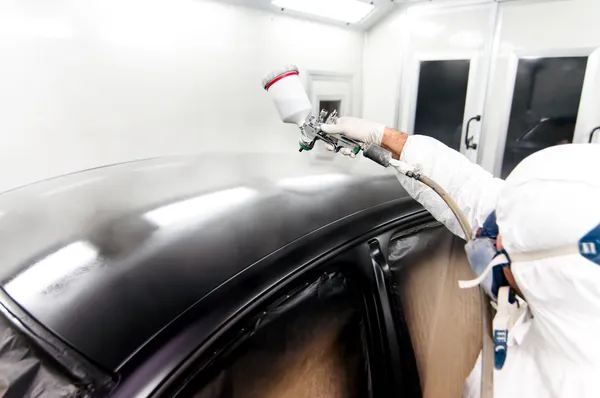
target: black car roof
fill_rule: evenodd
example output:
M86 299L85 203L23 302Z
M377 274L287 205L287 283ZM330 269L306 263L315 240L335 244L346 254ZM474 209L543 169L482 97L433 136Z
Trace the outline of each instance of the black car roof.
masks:
M375 174L360 172L365 167L352 160L319 161L302 154L258 155L214 155L150 159L89 170L33 184L0 195L0 275L4 291L34 318L74 348L107 369L114 370L171 321L218 286L250 265L287 244L323 226L362 210L407 196L392 174L379 168Z

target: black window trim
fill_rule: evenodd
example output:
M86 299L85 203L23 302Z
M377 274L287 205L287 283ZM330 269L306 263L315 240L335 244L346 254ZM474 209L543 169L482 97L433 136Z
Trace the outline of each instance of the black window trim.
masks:
M265 291L255 300L247 305L220 327L217 333L210 337L155 390L149 397L162 397L166 396L175 397L181 386L177 386L193 367L198 368L200 360L204 364L208 363L212 355L219 355L214 350L214 345L227 333L236 328L240 323L249 318L276 295L281 293L296 281L317 270L324 270L334 262L343 262L354 261L359 268L368 269L373 282L375 277L372 272L373 265L369 253L369 242L376 238L380 243L383 253L387 253L388 242L391 237L403 231L413 229L431 222L434 218L423 209L383 224L367 233L340 246L321 257L316 259L282 279ZM379 354L375 347L369 346L369 361L374 360L371 364L372 372L375 376L386 374L386 380L373 385L373 398L403 395L397 390L399 383L411 383L405 387L399 387L411 397L421 397L420 384L417 372L415 380L407 380L399 381L394 373L382 372L380 368L385 363L390 364L389 353L383 347L387 345L382 336L386 327L385 322L377 312L377 306L381 307L379 300L376 296L378 287L373 284L371 297L364 296L367 312L365 316L367 333L369 333L369 343L379 345ZM404 334L406 327L394 323L396 334ZM416 370L416 364L412 350L408 355L412 361ZM379 334L379 341L371 341L377 334ZM391 299L389 304L394 306L395 300ZM399 322L398 317L394 317L393 322ZM361 257L356 261L357 255ZM387 278L386 282L391 283Z
M197 378L202 377L208 372L215 371L215 364L219 368L223 355L228 356L235 353L235 349L251 335L249 325L261 318L261 314L266 314L272 310L277 309L310 285L317 281L324 275L342 274L351 281L358 280L341 267L335 265L316 268L305 274L299 279L295 279L291 282L278 287L279 294L272 295L270 300L266 300L262 305L249 315L240 319L209 347L206 358L199 358L196 362L196 366L190 364L183 381L174 388L172 393L165 395L174 398L181 398L181 393L185 392L187 385L194 382ZM359 308L360 312L365 316L365 308ZM357 301L363 301L364 297L361 296ZM181 376L176 382L182 380Z

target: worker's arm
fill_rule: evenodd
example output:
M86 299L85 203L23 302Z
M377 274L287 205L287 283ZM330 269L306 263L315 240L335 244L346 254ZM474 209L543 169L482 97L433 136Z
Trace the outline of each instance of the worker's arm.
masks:
M394 159L399 159L402 152L405 144L408 138L408 135L400 132L388 127L385 127L384 132L382 139L381 146L385 148L391 152Z
M503 180L495 178L478 165L471 162L463 155L430 137L419 135L410 136L379 124L353 118L343 118L342 123L326 127L327 132L346 134L351 138L371 144L381 145L392 152L394 157L419 168L421 172L441 185L457 203L473 227L480 226L488 215L495 209L498 196L504 184ZM462 238L463 233L453 213L435 192L420 182L397 173L398 180L411 196L420 203L451 231Z
M495 209L498 196L504 184L503 180L494 177L478 165L468 160L465 156L430 137L421 135L408 136L396 132L382 142L382 145L396 153L396 144L402 142L399 136L407 136L400 150L400 160L418 167L422 173L435 181L442 186L457 203L473 227L481 226L489 214ZM463 233L453 213L435 192L420 182L397 172L397 178L410 195L425 207L436 219L444 224L456 235L463 237Z

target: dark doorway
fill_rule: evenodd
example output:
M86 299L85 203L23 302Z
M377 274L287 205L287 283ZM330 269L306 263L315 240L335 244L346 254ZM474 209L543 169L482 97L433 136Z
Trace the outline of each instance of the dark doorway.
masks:
M505 178L521 160L533 153L548 147L572 142L576 122L587 61L587 57L562 57L552 58L519 59L513 97L509 124L503 158L501 177Z
M422 61L420 65L420 72L414 130L415 134L427 135L437 139L455 150L460 150L461 137L470 65L470 60L445 60L443 61Z
M320 100L319 103L319 112L323 110L327 110L327 116L325 116L325 120L335 109L340 117L341 104L341 100Z

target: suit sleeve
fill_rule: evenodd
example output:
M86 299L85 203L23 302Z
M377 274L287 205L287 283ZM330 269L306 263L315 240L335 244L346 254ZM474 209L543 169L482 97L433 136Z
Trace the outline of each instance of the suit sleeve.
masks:
M495 209L498 197L505 181L494 177L480 166L469 161L465 156L429 136L415 135L409 137L403 149L400 160L415 166L424 174L442 186L455 201L464 213L473 228L481 226L489 214ZM451 232L460 237L465 238L460 226L453 213L436 193L422 183L397 172L397 178L409 194L429 211L435 218L446 226Z

